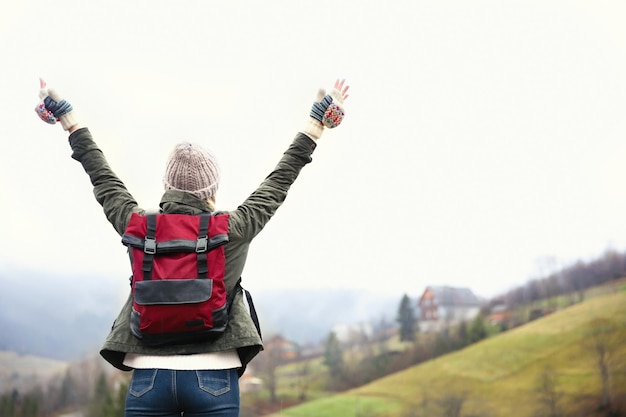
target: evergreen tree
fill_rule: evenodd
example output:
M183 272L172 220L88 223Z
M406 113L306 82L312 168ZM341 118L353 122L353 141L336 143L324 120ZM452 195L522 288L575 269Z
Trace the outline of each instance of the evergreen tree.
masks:
M457 332L458 345L459 347L463 347L467 345L468 344L469 334L467 323L464 321L462 321L459 326Z
M400 341L415 341L416 320L415 315L415 310L408 295L405 293L401 300L396 321L400 324Z
M125 407L126 397L128 390L128 384L122 382L118 389L117 395L113 403L111 416L123 416L125 411Z
M3 395L0 399L0 416L14 417L16 413L16 400L15 400L17 392L15 389L12 394L7 394Z
M26 395L23 400L22 403L20 417L39 417L39 402L35 395Z
M328 337L325 349L324 360L324 364L329 368L329 372L331 376L335 377L342 376L344 368L343 355L340 343L335 333L331 332Z
M55 408L58 410L62 410L68 406L75 405L76 399L76 385L70 373L70 370L68 369L62 382L56 401Z
M486 338L488 334L487 333L484 316L480 312L470 325L469 330L469 342L474 343Z
M112 417L115 410L111 393L105 373L103 371L97 380L93 397L89 407L89 412L88 417Z

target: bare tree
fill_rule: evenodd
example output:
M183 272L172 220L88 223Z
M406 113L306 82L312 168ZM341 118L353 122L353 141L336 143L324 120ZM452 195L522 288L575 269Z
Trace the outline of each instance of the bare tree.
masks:
M298 378L297 383L298 399L301 401L306 401L309 387L311 381L310 377L311 371L310 360L305 360L301 362L298 371Z
M539 294L539 297L548 308L553 308L551 301L557 294L557 290L553 284L553 280L551 276L557 268L557 259L553 256L545 256L535 261L535 267L538 272L538 278L537 282Z
M466 399L466 394L460 394L448 393L438 400L438 403L441 409L441 415L444 417L461 417L463 405Z
M626 342L626 329L623 325L612 320L600 318L595 320L590 323L588 332L587 343L593 353L599 375L601 382L601 400L600 407L613 412L614 400L613 375L622 364L623 359L618 353L621 347Z
M278 382L277 371L278 366L282 364L282 348L280 344L281 336L277 335L268 340L265 344L264 350L258 357L259 368L263 376L264 382L269 390L269 399L271 403L275 403L278 401L277 392L277 386Z
M550 367L545 367L543 371L538 378L535 389L537 396L538 403L537 417L560 417L563 415L560 404L563 394L559 391L557 375L555 371Z

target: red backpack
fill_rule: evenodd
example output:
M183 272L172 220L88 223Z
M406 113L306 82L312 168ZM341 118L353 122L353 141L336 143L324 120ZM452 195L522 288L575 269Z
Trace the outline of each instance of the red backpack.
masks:
M131 279L133 306L130 319L131 332L149 346L191 343L214 339L220 336L226 329L230 307L236 290L227 295L224 279L225 271L224 245L228 242L228 214L202 214L198 216L178 214L153 214L145 216L133 213L121 241L129 248L133 273Z

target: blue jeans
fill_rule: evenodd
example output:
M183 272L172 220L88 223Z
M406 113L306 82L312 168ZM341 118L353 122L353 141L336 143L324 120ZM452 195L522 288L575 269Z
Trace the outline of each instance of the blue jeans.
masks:
M126 399L125 412L125 417L144 417L148 416L169 417L180 417L184 412L184 417L239 417L240 399L238 374L236 369L224 370L196 370L183 371L156 369L135 369L133 373Z

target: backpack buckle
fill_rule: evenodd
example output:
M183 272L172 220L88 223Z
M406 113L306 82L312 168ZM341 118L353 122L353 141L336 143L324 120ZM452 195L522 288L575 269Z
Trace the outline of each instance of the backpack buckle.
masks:
M203 236L205 237L200 237L197 239L196 248L196 252L199 253L206 252L208 247L208 236Z
M144 253L148 254L152 254L152 255L156 253L156 239L146 237L144 244Z

